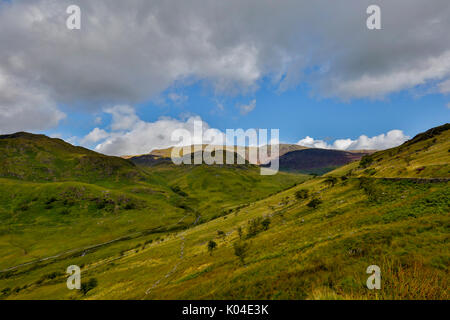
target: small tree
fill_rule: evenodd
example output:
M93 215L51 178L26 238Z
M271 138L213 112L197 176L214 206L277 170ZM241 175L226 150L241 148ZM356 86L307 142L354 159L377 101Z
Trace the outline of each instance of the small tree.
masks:
M261 217L257 217L259 218L251 219L252 220L248 221L247 232L246 238L250 238L256 236L261 230L261 223L262 219Z
M316 198L312 199L307 205L309 207L315 209L323 202L320 199Z
M211 256L212 254L214 249L216 249L217 245L217 243L212 240L211 239L208 243L207 247L210 254Z
M248 243L244 242L235 242L233 246L235 255L236 255L243 266L245 263L245 259L248 253L249 247Z
M298 190L295 194L295 196L298 200L307 199L308 197L309 191L305 189L300 189L302 190Z
M220 230L217 231L219 237L221 237L224 241L226 234L225 236L225 232Z
M365 156L364 155L360 161L360 162L359 166L363 168L366 168L372 164L374 160L370 155L366 155Z
M237 230L238 234L240 239L242 239L243 233L242 228L239 226Z
M325 181L325 183L329 184L332 188L337 182L337 178L335 177L334 177L329 176Z
M90 278L89 281L81 284L81 288L80 288L83 295L86 295L88 292L96 287L97 287L98 283L97 279L93 278Z
M268 230L269 226L271 222L270 218L265 218L261 223L262 227L264 231Z

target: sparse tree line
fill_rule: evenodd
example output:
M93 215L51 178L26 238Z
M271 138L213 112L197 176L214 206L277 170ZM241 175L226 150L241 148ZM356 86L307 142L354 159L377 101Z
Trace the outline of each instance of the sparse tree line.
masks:
M299 190L295 193L295 197L300 201L309 199L310 198L309 191L306 189L302 189L300 190ZM312 198L307 204L308 207L315 209L321 204L322 204L322 200L314 196Z
M241 226L237 227L237 231L239 239L233 243L234 254L238 259L243 266L245 263L245 259L249 253L250 247L250 243L245 241L255 236L261 232L268 230L270 225L271 221L269 217L263 218L264 217L259 217L254 219L249 220L247 226L245 235ZM210 240L207 244L208 253L212 256L215 249L217 249L218 245L214 240ZM219 229L217 232L218 237L224 241L226 236L225 232Z

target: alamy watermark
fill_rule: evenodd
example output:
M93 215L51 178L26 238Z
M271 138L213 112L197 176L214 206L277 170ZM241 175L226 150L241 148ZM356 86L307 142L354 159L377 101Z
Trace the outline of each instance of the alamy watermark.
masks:
M367 8L366 13L370 15L369 16L366 21L366 25L369 30L380 30L381 28L381 8L377 5L371 5Z
M381 270L379 266L375 265L372 265L367 268L366 273L372 275L368 277L368 278L366 282L367 287L370 291L375 289L380 290L381 288Z
M366 12L369 16L366 21L366 25L369 30L381 30L381 8L377 5L371 5L367 7ZM66 25L69 30L81 30L81 10L79 6L75 5L71 5L67 7L66 12L69 15L66 20Z
M270 129L270 141L268 135L268 129L249 129L245 131L242 129L227 129L225 135L218 133L216 129L209 129L203 132L203 125L202 121L194 121L194 125L193 132L186 129L177 129L172 132L171 140L178 144L172 149L171 156L172 162L177 165L186 164L228 165L235 164L259 164L265 166L261 166L261 175L273 175L277 173L279 169L279 129Z
M69 14L68 18L66 20L66 27L70 30L80 30L81 28L81 10L79 6L75 5L71 5L67 7L66 12L66 13Z
M81 270L79 266L75 265L70 265L72 266L67 267L66 272L69 276L66 282L67 288L70 290L77 289L78 291L81 287Z

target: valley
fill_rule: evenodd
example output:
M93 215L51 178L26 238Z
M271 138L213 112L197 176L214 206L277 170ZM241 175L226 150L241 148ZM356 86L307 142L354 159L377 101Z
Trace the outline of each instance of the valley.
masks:
M1 172L0 216L2 223L0 231L0 298L5 299L335 299L448 299L448 283L450 207L450 126L446 124L416 137L398 147L365 155L322 175L281 172L274 176L260 176L258 166L249 164L238 166L177 166L164 162L150 165L141 165L119 158L102 156L49 138L19 135L0 138L4 166ZM96 285L82 292L67 290L65 269L70 265L79 265L82 271L82 282L94 278ZM366 288L366 268L370 265L379 265L382 273L382 290L371 291ZM216 245L211 251L207 246L212 240ZM79 171L79 163L86 164L87 168ZM51 168L41 175L43 168Z

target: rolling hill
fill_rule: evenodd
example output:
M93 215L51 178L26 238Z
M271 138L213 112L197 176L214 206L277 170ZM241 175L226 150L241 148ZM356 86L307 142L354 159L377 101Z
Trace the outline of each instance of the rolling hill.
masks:
M338 167L360 159L365 155L373 154L374 150L363 150L345 151L322 149L309 148L298 145L288 144L279 144L279 157L280 170L288 172L296 172L308 174L323 174L332 170ZM164 163L171 163L171 155L173 148L166 149L154 150L148 154L136 156L126 156L125 158L130 160L136 164L146 166L152 166ZM258 160L252 164L266 167L270 166L270 162L277 157L270 154L270 146L268 150L269 155L268 160L262 163L258 156ZM249 154L251 150L257 154L259 153L259 148L255 147L245 147L245 160L249 162ZM237 150L232 145L225 147L217 147L217 150L224 150L224 153L234 152ZM191 158L194 151L195 146L190 146L191 151L190 156ZM180 152L180 155L184 157L188 156ZM202 145L203 151L207 145Z
M157 149L153 150L148 154L144 155L132 156L124 156L124 158L129 159L144 159L148 159L148 164L153 163L157 160L161 160L166 161L171 158L173 147L163 149ZM303 150L308 148L299 145L291 144L279 144L279 150L278 154L281 156L289 152L299 150ZM259 147L248 147L248 146L244 148L245 160L249 161L249 152L256 152L256 154L259 154ZM216 150L224 150L224 152L237 152L235 146L216 146ZM269 144L268 150L269 162L273 157L270 153L271 148ZM198 149L200 146L191 145L190 148L192 154L197 146ZM259 157L257 162L251 164L261 165ZM203 151L207 145L203 145L201 147ZM183 152L181 151L179 156L184 156Z
M372 154L364 156L360 163L355 163L338 169L337 173L342 174L346 173L361 176L392 178L448 178L450 174L449 160L450 150L450 124L443 125L429 130L414 137L400 146L386 150L376 152Z
M118 157L106 156L84 148L72 146L60 139L50 138L43 135L38 135L22 132L9 135L0 135L0 177L11 178L28 181L62 181L103 182L108 181L113 183L122 180L131 181L144 180L145 176L132 162Z
M263 177L259 175L259 168L244 166L225 167L221 169L207 166L181 167L170 164L152 169L135 165L132 161L103 155L83 148L73 146L61 140L27 133L0 136L0 157L2 165L0 169L0 218L2 222L0 226L0 270L9 266L37 260L63 252L125 237L185 228L195 222L207 221L235 207L267 196L305 180L305 176L288 174L274 177Z
M208 211L208 197L212 207L231 192L228 202L251 185L251 193L263 190L254 200L239 198L237 204L207 219L193 217L184 227L142 231L139 226L152 224L141 220L149 213L138 204L136 208L111 215L111 219L120 219L132 234L107 243L106 235L113 231L112 226L101 231L105 238L101 243L93 235L104 227L101 223L107 215L86 222L85 227L93 228L82 235L90 247L81 247L75 232L83 229L68 221L39 221L43 207L33 208L31 194L39 195L38 189L45 184L4 178L1 183L10 190L0 200L3 225L0 234L1 265L4 269L0 273L0 294L3 299L443 299L448 300L450 254L448 248L448 228L450 224L450 154L448 144L448 124L412 139L401 146L372 154L372 160L356 161L335 169L324 176L301 180L297 185L270 193L256 175L252 178L248 173L258 168L218 166L171 166L164 164L151 167L136 167L149 174L152 181L168 182L167 187L182 200L187 195L198 200L197 211ZM82 268L82 283L94 278L97 285L84 292L66 289L66 267L73 264ZM382 279L381 290L368 290L366 268L371 265L380 266ZM14 211L7 204L10 199L24 199L22 184L34 189L24 203L14 200L15 205L28 204L30 209ZM42 259L23 265L17 265L24 257ZM167 210L160 210L159 216L161 223L170 217ZM76 228L72 233L60 235L57 228ZM43 246L47 237L52 237L55 249ZM214 240L218 247L209 253L207 243ZM293 176L281 173L276 178L283 182ZM81 196L77 205L81 208L90 202ZM55 189L52 194L57 194L63 186L46 182ZM156 209L171 202L150 202ZM28 210L33 212L34 221L27 221ZM137 196L136 187L132 186L128 194ZM97 188L93 185L84 185L87 191ZM426 167L417 174L416 166ZM267 189L275 182L266 180ZM83 216L96 215L96 209ZM51 203L65 201L59 197ZM122 189L113 191L121 195ZM195 204L187 201L189 207Z

